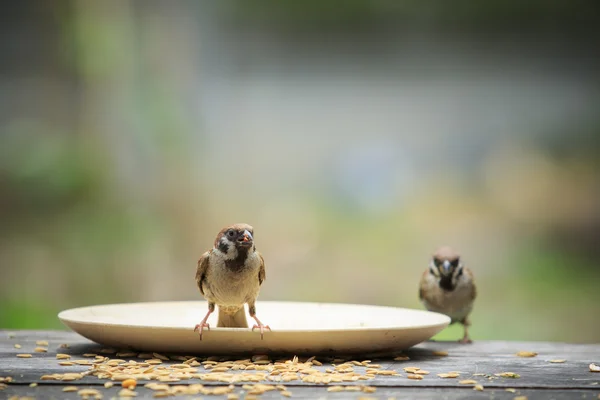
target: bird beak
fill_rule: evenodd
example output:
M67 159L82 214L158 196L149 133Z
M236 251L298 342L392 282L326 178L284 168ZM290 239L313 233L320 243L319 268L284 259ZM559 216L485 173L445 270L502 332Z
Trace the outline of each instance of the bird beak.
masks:
M450 270L451 265L450 261L446 260L443 263L443 269L445 274L447 274Z
M252 243L253 239L253 237L251 233L247 230L245 230L238 240L243 244L244 244L248 245Z

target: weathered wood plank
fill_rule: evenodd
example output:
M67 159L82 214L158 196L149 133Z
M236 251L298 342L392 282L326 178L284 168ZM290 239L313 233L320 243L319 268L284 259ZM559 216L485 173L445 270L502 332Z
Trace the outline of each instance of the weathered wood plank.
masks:
M360 382L371 386L386 387L425 387L434 388L453 387L470 390L457 382L461 379L473 379L487 388L545 388L584 389L599 390L600 373L589 373L588 365L593 362L600 364L600 345L583 345L552 343L531 343L484 341L468 345L462 345L452 342L432 342L424 343L406 352L411 361L393 361L388 358L381 360L371 358L385 369L397 370L402 376L386 376ZM16 384L28 384L34 382L52 384L47 381L41 381L40 377L45 374L72 372L82 372L90 368L86 366L59 366L55 357L57 352L70 354L76 359L82 359L81 355L85 353L98 353L101 347L74 333L63 331L16 331L13 338L9 338L10 332L0 330L0 376L12 376ZM407 379L403 367L415 366L431 372L420 381ZM481 373L491 374L510 371L519 374L521 378L515 379L472 375ZM33 353L37 340L45 340L49 341L48 353ZM460 379L443 379L436 376L438 372L461 371ZM536 358L520 358L514 354L521 349L540 353ZM98 385L103 382L94 377L84 377L81 383ZM443 350L449 352L447 358L433 355L433 350ZM34 357L26 359L16 358L17 353L30 353ZM553 364L548 361L555 359L566 359L564 364ZM194 379L181 383L200 383L211 384ZM69 344L69 349L59 348L62 343ZM310 385L294 381L293 385ZM367 356L356 356L355 359L362 360ZM22 349L15 349L14 344L20 344ZM356 368L357 372L362 372L363 368ZM331 365L324 365L323 370Z
M419 400L440 399L450 400L467 399L500 399L512 399L517 396L526 396L528 400L545 400L550 399L559 400L582 399L591 400L598 399L599 390L535 389L522 389L514 393L499 389L486 389L480 391L464 388L392 388L388 387L378 388L376 392L371 394L352 392L343 392L335 393L327 392L325 387L304 386L288 388L292 393L291 400L312 399L329 399L334 400L367 398L382 399L394 399L398 400L411 399ZM66 393L62 391L63 385L42 385L32 388L26 385L12 385L0 393L0 398L9 398L13 396L27 396L37 399L47 398L64 399L77 399L82 398L75 392ZM120 388L115 387L108 389L102 387L86 385L77 385L78 389L91 388L99 390L105 399L115 398ZM152 391L146 388L140 387L135 390L139 395L134 399L154 399ZM277 390L260 395L260 400L280 399L284 398ZM243 399L244 390L237 386L233 393L239 394ZM226 396L203 396L203 398L209 398L222 399ZM168 398L196 398L196 396L178 396Z

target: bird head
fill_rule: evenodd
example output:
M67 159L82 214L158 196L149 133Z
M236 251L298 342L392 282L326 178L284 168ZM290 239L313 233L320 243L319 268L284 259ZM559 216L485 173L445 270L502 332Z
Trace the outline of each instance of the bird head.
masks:
M439 281L440 287L447 290L452 290L455 288L458 281L463 272L463 266L461 260L460 255L451 248L446 246L437 249L433 255L430 264L430 273L436 277Z
M240 251L246 251L251 248L254 249L253 227L247 224L239 223L224 228L220 231L215 240L214 247L227 256L232 256L234 257L238 255Z

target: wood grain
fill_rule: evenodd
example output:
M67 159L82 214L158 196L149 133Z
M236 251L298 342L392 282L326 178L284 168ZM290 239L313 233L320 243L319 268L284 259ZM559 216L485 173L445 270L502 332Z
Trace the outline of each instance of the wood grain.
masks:
M333 399L366 397L387 398L431 398L443 392L443 398L489 398L493 394L498 398L512 398L518 395L526 395L530 399L551 397L557 399L570 397L596 399L600 391L600 373L589 372L588 365L593 362L600 364L600 345L528 342L479 341L469 345L461 345L454 342L426 342L407 351L410 361L395 361L388 356L380 355L356 355L353 359L359 360L370 359L379 364L385 369L398 371L401 376L382 376L360 383L378 387L377 393L371 394L344 392L340 393L328 393L325 387L296 382L286 384L294 394L293 398L309 398L326 396ZM73 359L83 359L83 353L98 353L102 347L74 333L65 331L10 331L0 330L0 377L12 376L13 380L6 389L0 392L0 399L11 395L62 398L62 387L73 384L82 388L89 386L97 388L105 382L89 375L78 382L70 383L39 380L45 374L86 371L89 366L59 366L56 353L70 354ZM409 366L418 367L431 373L419 381L408 379L403 369ZM484 386L483 392L473 391L472 387L459 384L461 379L472 379ZM38 340L49 341L48 353L35 353L34 349ZM436 374L460 370L460 379L440 379ZM495 377L494 373L513 372L519 374L520 379ZM515 356L518 351L532 351L538 353L537 357L525 358ZM140 397L151 397L152 393L144 388L139 388ZM208 385L218 384L193 379L180 384L201 383ZM101 388L107 399L117 392ZM448 351L448 356L435 356L432 351ZM24 359L15 357L21 353L30 353L33 357ZM265 394L261 398L282 397L275 393ZM549 363L556 359L565 359L566 363ZM517 393L506 392L505 388L515 388ZM28 385L34 382L39 384L32 389ZM326 364L319 369L331 368L331 364ZM60 348L61 344L68 344L69 348ZM20 344L22 348L16 349L14 344ZM488 374L483 376L473 374Z

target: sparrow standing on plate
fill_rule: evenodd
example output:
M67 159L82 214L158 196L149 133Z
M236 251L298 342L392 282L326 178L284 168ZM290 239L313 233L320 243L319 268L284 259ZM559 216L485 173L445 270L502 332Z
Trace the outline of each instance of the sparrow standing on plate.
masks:
M194 331L198 331L201 339L204 327L210 329L207 319L215 308L215 303L219 308L217 327L248 327L244 306L247 302L250 316L257 322L252 329L259 328L262 339L265 329L271 330L269 326L262 323L256 316L255 302L258 296L261 285L265 279L265 268L263 256L255 249L253 234L253 227L246 224L235 224L221 230L216 237L213 249L204 253L197 263L196 281L199 289L208 302L208 312L201 322L195 326Z
M468 317L472 310L476 294L476 289L472 272L463 265L459 254L449 247L445 246L440 248L434 253L428 269L423 273L420 283L419 296L427 310L444 314L451 318L451 324L459 321L464 327L464 337L458 342L465 343L471 343L468 333L468 328L470 324Z

